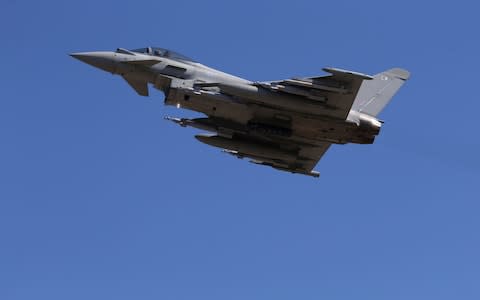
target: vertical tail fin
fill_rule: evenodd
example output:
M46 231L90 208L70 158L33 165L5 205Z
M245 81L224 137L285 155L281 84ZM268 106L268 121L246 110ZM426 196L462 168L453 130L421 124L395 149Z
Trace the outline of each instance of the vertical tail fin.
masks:
M365 80L362 84L352 107L354 110L374 116L377 116L384 108L399 89L409 77L410 73L406 70L398 68L394 68L375 75L373 80Z

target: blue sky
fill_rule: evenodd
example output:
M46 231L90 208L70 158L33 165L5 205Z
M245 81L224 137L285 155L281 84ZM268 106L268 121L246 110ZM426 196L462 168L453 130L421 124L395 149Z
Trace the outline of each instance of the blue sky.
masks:
M480 250L479 221L480 145L478 131L480 50L478 13L480 6L473 1L440 2L398 1L238 1L2 1L0 5L0 31L2 60L0 110L0 300L43 299L480 299ZM71 52L143 47L149 45L171 48L211 66L253 80L270 80L321 74L321 67L332 66L373 74L392 67L405 67L413 75L381 116L386 122L374 145L333 146L316 168L323 174L319 180L253 165L230 157L193 139L198 130L184 129L163 120L163 116L189 116L193 113L163 106L163 94L152 90L150 99L139 97L119 78L80 63L67 55Z

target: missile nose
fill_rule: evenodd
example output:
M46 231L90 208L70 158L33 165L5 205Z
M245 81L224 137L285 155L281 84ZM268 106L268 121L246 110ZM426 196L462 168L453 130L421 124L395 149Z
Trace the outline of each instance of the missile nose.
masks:
M90 65L108 72L114 73L116 68L116 62L114 58L114 52L79 52L77 53L72 53L68 55L83 62Z

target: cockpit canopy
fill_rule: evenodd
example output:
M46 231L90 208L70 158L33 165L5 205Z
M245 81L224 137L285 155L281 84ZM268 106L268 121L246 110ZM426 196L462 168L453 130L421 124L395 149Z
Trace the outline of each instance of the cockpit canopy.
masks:
M130 51L145 54L161 57L171 58L172 59L177 60L181 60L186 61L195 62L194 60L188 57L176 52L167 49L156 47L148 47L146 48L142 48L130 50Z

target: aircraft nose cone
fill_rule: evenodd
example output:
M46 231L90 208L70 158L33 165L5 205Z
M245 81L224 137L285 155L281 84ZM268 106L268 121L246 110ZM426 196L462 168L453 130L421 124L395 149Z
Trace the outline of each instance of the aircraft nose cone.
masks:
M116 68L116 64L113 53L107 52L81 52L79 53L71 53L70 56L83 62L90 65L108 72L114 73Z

